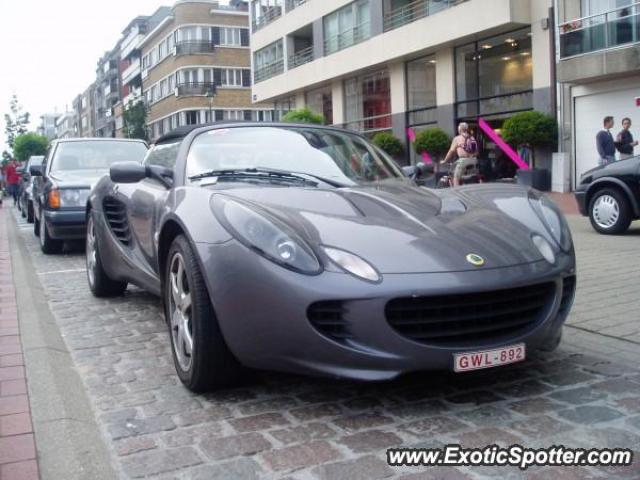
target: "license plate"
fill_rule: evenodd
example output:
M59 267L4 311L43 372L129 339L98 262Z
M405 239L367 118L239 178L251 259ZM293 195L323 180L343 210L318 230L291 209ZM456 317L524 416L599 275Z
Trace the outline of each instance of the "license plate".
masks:
M454 372L462 372L490 368L518 362L525 360L525 344L518 344L497 349L475 352L471 352L458 354L454 354Z

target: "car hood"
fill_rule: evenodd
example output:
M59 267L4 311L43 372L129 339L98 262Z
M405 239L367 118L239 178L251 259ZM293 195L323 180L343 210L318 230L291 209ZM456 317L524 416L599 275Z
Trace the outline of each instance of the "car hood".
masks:
M535 262L544 259L531 241L531 232L536 231L548 238L546 229L529 204L527 190L521 187L500 185L463 188L455 191L434 191L397 182L387 184L328 190L293 188L237 188L225 189L224 194L250 203L256 211L264 210L288 225L317 250L320 245L337 247L356 254L371 263L382 273L421 273L478 270L465 259L471 253L483 256L486 268L498 268Z
M99 170L81 170L79 171L61 171L50 173L49 177L58 187L67 188L92 188L107 172Z

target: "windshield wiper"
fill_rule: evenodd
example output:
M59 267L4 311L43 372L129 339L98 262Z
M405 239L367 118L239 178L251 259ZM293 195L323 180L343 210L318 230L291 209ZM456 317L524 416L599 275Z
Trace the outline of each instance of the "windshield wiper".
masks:
M258 168L247 168L244 169L213 170L189 177L191 181L207 178L216 177L256 178L271 178L279 180L294 181L314 186L318 186L318 183L307 179L294 173L274 169Z

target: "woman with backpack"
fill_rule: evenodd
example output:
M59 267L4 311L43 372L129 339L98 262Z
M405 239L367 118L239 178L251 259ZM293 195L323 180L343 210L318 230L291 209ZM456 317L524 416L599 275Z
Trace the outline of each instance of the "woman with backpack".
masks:
M469 166L477 170L478 145L476 139L469 133L469 125L465 122L461 122L458 127L458 135L453 140L449 151L444 159L441 163L444 164L449 163L454 157L457 158L456 164L453 176L454 187L459 186L461 178Z

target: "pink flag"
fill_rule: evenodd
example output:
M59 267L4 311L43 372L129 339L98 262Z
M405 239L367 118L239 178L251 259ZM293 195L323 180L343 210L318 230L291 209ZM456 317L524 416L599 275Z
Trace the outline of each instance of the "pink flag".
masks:
M408 138L411 143L415 142L416 138L416 135L413 129L411 128L407 128L407 134Z
M426 165L427 164L432 164L433 162L433 161L430 155L425 151L421 153L421 156Z
M529 170L530 168L528 164L500 137L496 131L492 129L488 123L483 119L479 119L479 125L482 130L495 142L498 147L502 149L509 158L521 169L525 170Z

